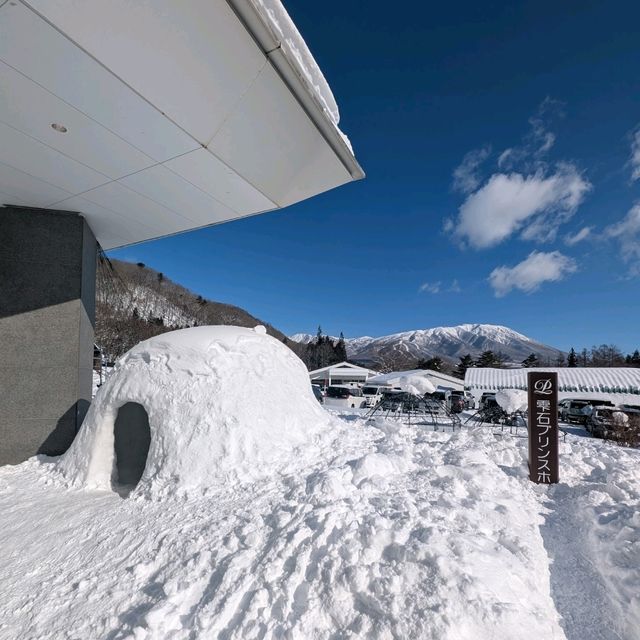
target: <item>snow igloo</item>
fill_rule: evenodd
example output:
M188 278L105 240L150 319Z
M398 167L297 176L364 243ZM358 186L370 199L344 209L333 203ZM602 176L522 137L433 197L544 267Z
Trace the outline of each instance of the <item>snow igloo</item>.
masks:
M142 342L133 348L118 361L112 374L99 390L71 447L58 462L58 468L72 485L91 488L113 490L125 495L161 496L192 491L202 492L228 482L252 481L281 469L296 458L300 448L311 445L323 430L330 427L331 418L314 397L306 368L300 359L281 342L267 335L264 326L251 329L227 326L203 326L169 332Z

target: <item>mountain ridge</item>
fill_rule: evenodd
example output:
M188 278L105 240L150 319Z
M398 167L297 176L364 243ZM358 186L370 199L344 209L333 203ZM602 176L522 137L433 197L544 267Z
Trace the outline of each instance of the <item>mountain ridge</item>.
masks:
M539 342L506 326L481 323L465 323L460 325L450 326L443 326L399 332L379 337L364 336L344 339L348 355L351 359L366 362L383 361L390 358L404 358L408 360L424 359L438 356L453 362L467 353L477 356L484 351L500 352L508 361L519 362L532 353L543 359L554 360L565 355L562 350ZM310 334L298 333L288 337L293 341L307 344L316 338Z

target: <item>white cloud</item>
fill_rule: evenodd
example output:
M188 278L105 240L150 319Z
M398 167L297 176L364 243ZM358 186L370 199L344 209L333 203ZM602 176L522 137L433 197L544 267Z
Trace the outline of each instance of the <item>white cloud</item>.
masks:
M559 226L570 218L581 203L591 186L572 165L565 164L558 167L555 173L547 175L540 171L532 175L498 173L493 175L484 186L469 196L459 209L459 215L453 226L454 236L476 248L486 248L497 245L520 230L524 239L541 241L553 239Z
M510 166L515 152L513 148L507 148L499 155L497 163L499 169L507 168Z
M505 149L498 157L497 165L500 170L509 171L522 164L529 174L540 168L542 159L552 148L556 140L556 134L550 130L551 122L563 116L562 103L547 96L539 105L535 114L528 120L530 127L529 132L524 136L520 145Z
M573 234L567 234L564 239L565 245L572 246L584 240L590 236L593 228L592 226L583 227L583 228L577 232Z
M449 291L455 293L459 293L462 291L461 288L457 279L454 279L450 287Z
M545 282L562 280L568 275L577 271L577 265L575 260L556 251L548 253L533 251L526 259L513 267L501 266L493 270L489 277L489 281L494 290L496 297L502 297L515 288L527 293L535 292Z
M480 185L481 181L478 175L478 170L491 153L491 148L487 146L479 149L472 150L465 155L460 165L453 171L453 188L465 194L474 191Z
M640 128L635 131L632 137L631 148L631 157L630 161L632 174L631 177L632 181L640 179Z
M556 136L550 129L551 121L562 115L562 103L547 97L529 120L530 129L519 145L507 148L497 157L497 168L486 181L481 180L478 169L490 154L490 148L486 147L469 152L454 172L454 186L466 195L466 201L459 207L458 216L445 221L444 230L462 243L479 249L495 246L518 232L523 240L542 242L555 239L560 226L570 220L592 186L572 163L558 163L554 167L543 158L555 144Z
M441 281L432 283L426 282L422 284L419 288L419 292L425 292L435 294L439 293L441 288Z
M604 232L606 237L613 239L618 241L623 260L631 265L630 274L634 276L640 275L640 202L637 202L622 220L606 228Z

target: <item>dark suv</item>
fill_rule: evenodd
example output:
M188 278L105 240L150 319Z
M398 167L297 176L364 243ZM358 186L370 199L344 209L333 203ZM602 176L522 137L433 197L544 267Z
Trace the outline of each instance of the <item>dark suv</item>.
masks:
M595 406L586 423L586 428L593 436L606 439L620 439L624 437L626 431L632 427L634 422L640 421L640 411L632 409L622 410L607 406Z
M449 399L449 405L451 413L458 413L462 412L466 407L466 400L463 392L451 392Z

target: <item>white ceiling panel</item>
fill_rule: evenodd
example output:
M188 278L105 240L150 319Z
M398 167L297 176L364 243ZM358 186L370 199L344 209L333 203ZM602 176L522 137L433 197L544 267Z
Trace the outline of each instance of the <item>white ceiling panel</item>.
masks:
M326 146L325 141L289 91L281 82L272 67L267 66L262 71L231 116L220 129L210 144L210 148L216 155L280 206L290 201L291 181L309 161L318 170L324 171L317 162L321 147ZM352 180L351 176L336 158L327 177L328 184L337 172L340 176L339 184Z
M70 193L5 164L0 163L0 189L6 195L1 204L19 204L36 207L47 207L54 203L71 196Z
M18 130L111 178L117 178L155 164L155 161L93 120L5 64L0 61L0 120ZM58 132L50 125L53 123L63 124L68 130L65 134Z
M6 203L73 210L85 215L103 248L122 246L210 225L291 204L360 176L361 170L341 141L335 141L296 73L272 46L253 38L255 24L239 19L225 0L160 0L87 2L83 0L0 0L0 196ZM68 132L58 134L50 124L62 124Z
M90 228L104 249L127 245L131 243L132 233L137 238L145 239L154 237L154 229L135 219L86 199L82 196L77 196L57 204L56 208L65 211L75 211L81 213L86 218Z
M82 194L83 199L111 211L125 219L130 220L132 224L149 230L149 232L143 239L165 235L169 235L178 231L197 226L188 218L140 194L117 182L112 182ZM67 205L65 202L56 203L57 208L65 209Z
M266 63L265 57L224 0L190 0L186 2L159 0L136 2L129 0L112 0L100 2L79 2L75 0L29 0L27 4L53 23L72 40L100 61L126 83L203 144L208 142Z
M24 200L18 197L13 196L0 190L0 205L5 204L9 204L21 206L29 206L30 199L28 200Z
M0 122L0 162L4 163L17 169L58 187L70 193L77 194L110 181L108 177L68 157L40 142Z
M230 209L211 196L163 166L158 165L122 179L121 184L177 213L200 226L217 222L235 217L235 212Z
M212 154L209 150L203 148L165 162L164 165L196 186L222 202L235 212L241 212L248 214L274 209L278 206L270 200Z
M6 3L0 9L0 59L11 66L159 162L200 147L190 136L173 124L146 100L134 92L102 65L84 52L57 30L21 4ZM102 28L96 14L90 21L98 29ZM77 3L91 10L99 5L93 3Z
M285 207L351 181L351 176L330 148L325 144L318 142L309 150L304 163L300 166L298 171L287 184L284 190L279 197L279 206Z

